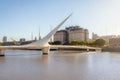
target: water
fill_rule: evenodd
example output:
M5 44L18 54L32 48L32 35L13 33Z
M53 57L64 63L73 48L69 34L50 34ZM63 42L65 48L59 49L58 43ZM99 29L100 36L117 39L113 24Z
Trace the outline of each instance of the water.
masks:
M120 80L120 53L116 53L104 52L100 53L92 52L86 52L82 53L78 52L65 52L67 51L52 52L48 55L41 55L41 52L39 51L26 51L18 50L14 51L10 50L12 51L5 51L5 57L0 57L0 80Z

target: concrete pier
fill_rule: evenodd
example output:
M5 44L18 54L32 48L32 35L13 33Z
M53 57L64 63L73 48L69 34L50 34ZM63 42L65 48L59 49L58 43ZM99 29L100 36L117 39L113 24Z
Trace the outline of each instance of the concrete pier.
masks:
M0 50L0 57L3 56L5 56L2 50Z
M48 55L50 48L51 47L46 47L42 49L43 55Z

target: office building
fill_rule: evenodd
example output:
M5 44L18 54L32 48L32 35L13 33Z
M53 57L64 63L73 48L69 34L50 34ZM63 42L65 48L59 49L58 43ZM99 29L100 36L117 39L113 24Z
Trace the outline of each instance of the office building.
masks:
M68 36L68 41L70 42L74 40L84 41L88 41L89 37L89 33L87 29L84 29L79 26L69 26L71 27L67 27L66 29Z
M84 29L78 26L69 26L71 27L66 27L66 29L64 30L57 31L55 35L54 36L54 41L59 41L63 44L67 42L70 42L74 40L84 41L88 41L89 37L89 34L88 29Z
M7 36L4 36L3 39L3 43L6 42L7 42Z
M60 30L59 32L58 30L54 36L54 41L60 41L62 45L63 44L67 41L67 32L64 30Z

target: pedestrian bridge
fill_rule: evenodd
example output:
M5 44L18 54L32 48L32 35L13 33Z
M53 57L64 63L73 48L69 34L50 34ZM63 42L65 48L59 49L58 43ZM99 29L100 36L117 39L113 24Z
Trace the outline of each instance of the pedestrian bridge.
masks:
M4 56L4 53L2 53L2 50L11 49L41 49L43 53L44 54L48 54L51 47L52 48L57 48L72 49L83 49L88 51L91 50L97 51L95 50L100 50L100 48L91 47L85 46L69 46L65 45L67 46L63 45L49 45L48 43L52 37L61 26L69 19L72 14L71 14L67 17L57 26L49 33L47 34L49 35L47 35L42 39L32 43L26 45L14 46L0 46L0 55L3 56Z
M86 46L82 46L72 45L73 46L69 45L53 45L52 44L51 49L56 49L69 50L74 50L87 51L101 51L101 48L93 47Z

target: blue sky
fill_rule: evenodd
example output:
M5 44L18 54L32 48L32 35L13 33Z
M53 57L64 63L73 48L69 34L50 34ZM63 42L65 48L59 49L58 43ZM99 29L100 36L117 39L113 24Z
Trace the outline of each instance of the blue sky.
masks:
M120 33L120 4L120 0L0 0L0 40L4 37L2 36L6 36L10 39L11 38L18 40L20 39L18 38L26 38L27 40L31 39L31 34L33 31L33 37L38 36L39 29L40 27L41 36L43 37L53 28L57 25L67 16L72 12L73 12L73 14L71 18L60 28L63 29L68 26L73 25L78 25L89 30L90 34L90 36L92 32L96 33L99 35L111 35L111 34L115 35L119 35Z

